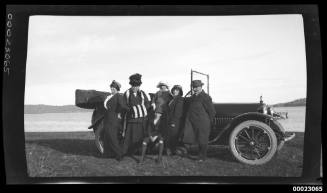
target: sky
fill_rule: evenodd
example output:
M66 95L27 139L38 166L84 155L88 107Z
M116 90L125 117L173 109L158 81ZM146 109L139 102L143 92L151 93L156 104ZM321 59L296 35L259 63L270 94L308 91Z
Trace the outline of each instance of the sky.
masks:
M210 95L214 102L258 102L261 94L265 103L272 104L291 101L300 98L306 97L306 64L303 19L301 15L286 15L232 16L31 16L29 20L28 45L26 68L25 104L68 105L73 105L75 101L75 89L93 89L101 91L109 91L109 86L112 80L116 80L122 84L121 93L130 88L129 81L129 76L135 73L142 73L142 82L141 89L148 93L157 91L156 85L160 81L166 81L170 87L176 84L182 85L184 93L188 92L190 88L190 73L191 69L210 75ZM205 76L195 76L194 79L201 79L205 84L203 88L207 88Z

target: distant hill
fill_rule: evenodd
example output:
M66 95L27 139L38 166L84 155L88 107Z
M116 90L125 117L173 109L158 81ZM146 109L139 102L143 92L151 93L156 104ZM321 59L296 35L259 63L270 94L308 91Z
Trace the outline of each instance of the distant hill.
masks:
M302 99L297 99L295 100L290 102L280 103L273 105L275 107L285 107L300 106L305 106L306 104L306 98L300 98Z
M32 114L51 113L62 113L81 112L91 112L94 110L92 109L84 109L77 107L73 105L56 106L46 105L24 105L24 114Z
M94 110L92 109L86 109L80 108L74 105L55 106L49 105L25 105L24 108L24 113L27 114L32 114L51 113L64 113L83 112L91 112ZM301 106L305 106L306 104L306 98L300 98L302 99L297 99L293 101L289 102L275 104L272 106L277 107L282 107Z

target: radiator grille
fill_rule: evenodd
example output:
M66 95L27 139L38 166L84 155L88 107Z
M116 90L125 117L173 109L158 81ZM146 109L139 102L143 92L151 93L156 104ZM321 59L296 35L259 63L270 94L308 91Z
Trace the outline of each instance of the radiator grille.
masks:
M223 125L232 120L234 118L232 117L215 117L214 122L215 125Z

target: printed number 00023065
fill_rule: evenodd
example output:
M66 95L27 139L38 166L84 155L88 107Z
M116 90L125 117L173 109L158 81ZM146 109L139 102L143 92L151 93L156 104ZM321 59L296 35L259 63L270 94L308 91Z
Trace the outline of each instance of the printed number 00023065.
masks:
M323 191L323 187L321 186L293 186L293 191L302 191L300 192L304 191L308 192L315 191Z

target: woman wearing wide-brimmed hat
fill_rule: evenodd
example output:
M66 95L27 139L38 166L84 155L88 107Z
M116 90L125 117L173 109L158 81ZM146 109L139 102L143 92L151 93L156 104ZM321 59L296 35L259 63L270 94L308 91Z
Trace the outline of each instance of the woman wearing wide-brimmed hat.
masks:
M171 101L168 104L168 129L167 148L167 152L171 152L171 153L175 154L176 149L180 135L180 131L181 123L183 115L183 104L184 106L183 92L182 87L179 85L174 85L171 91L173 97Z
M124 133L123 131L124 139L124 152L128 155L133 156L139 147L141 147L142 142L145 135L146 129L148 110L150 103L148 98L145 92L140 89L140 86L142 83L141 79L142 75L137 73L129 76L131 88L124 92L124 99L129 109L127 113L124 116Z
M105 99L104 104L106 111L104 118L104 126L105 136L104 140L105 150L105 155L111 157L116 157L117 161L121 159L123 154L123 149L120 143L120 138L119 140L118 136L122 128L122 122L121 113L128 110L128 108L124 100L122 95L119 92L121 87L120 83L114 80L113 80L111 84L110 83L111 94Z
M168 127L167 120L168 108L168 104L172 98L172 96L169 90L168 84L162 81L160 81L157 86L158 89L159 87L159 91L156 92L151 102L151 104L153 108L155 113L154 124L157 129L162 134L164 138L167 138L167 125Z

